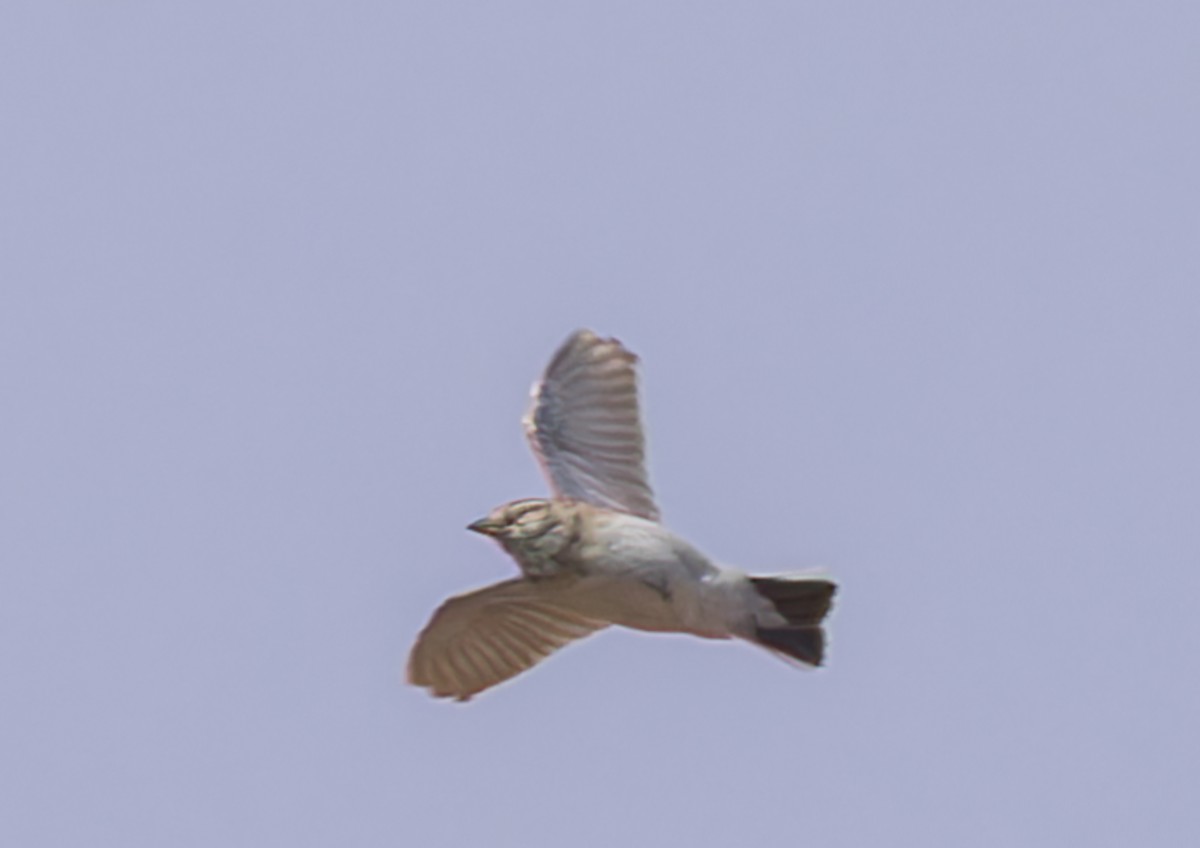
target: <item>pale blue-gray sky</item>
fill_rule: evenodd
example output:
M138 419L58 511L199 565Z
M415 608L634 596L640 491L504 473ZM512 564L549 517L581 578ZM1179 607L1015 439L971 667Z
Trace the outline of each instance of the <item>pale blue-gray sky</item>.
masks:
M1196 762L1200 761L1200 85L1200 8L1193 3L125 3L10 3L0 15L0 389L0 704L0 844L18 846L568 846L664 845L1185 846L1200 841ZM579 325L618 336L642 355L652 474L668 523L719 559L761 572L823 565L842 582L827 670L803 674L746 645L607 631L466 706L438 702L400 682L410 641L445 595L511 575L511 562L463 526L498 502L545 491L518 431L528 385L556 344Z

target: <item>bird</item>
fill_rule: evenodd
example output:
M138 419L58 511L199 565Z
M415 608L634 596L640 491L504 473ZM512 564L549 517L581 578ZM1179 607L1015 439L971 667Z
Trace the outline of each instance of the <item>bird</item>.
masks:
M464 701L527 670L563 646L615 625L642 631L690 634L709 639L743 639L800 666L822 666L826 641L823 626L837 588L833 580L808 572L757 577L715 562L664 525L649 482L638 396L637 357L619 341L581 328L564 340L531 390L531 403L522 421L524 432L548 481L552 497L518 499L496 507L466 528L495 540L517 564L521 575L449 598L439 607L416 639L407 664L407 681L439 697Z

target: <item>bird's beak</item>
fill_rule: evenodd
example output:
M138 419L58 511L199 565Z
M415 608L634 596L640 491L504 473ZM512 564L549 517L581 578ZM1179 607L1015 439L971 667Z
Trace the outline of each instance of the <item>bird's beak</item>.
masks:
M487 536L493 536L497 535L499 528L498 524L486 518L482 518L467 525L467 529Z

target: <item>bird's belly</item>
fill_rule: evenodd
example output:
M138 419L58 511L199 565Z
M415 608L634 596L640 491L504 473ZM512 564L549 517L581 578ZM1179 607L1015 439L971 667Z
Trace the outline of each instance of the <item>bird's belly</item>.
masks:
M619 625L639 630L663 632L678 631L684 628L676 608L671 602L669 594L664 594L659 588L635 579L607 580L587 589L587 606L602 612L605 619Z
M585 579L579 587L580 609L615 624L634 629L653 632L684 632L714 638L722 638L728 635L724 630L698 626L696 612L699 605L696 595L698 587L690 581L638 577L635 573L627 573L619 578L610 577Z

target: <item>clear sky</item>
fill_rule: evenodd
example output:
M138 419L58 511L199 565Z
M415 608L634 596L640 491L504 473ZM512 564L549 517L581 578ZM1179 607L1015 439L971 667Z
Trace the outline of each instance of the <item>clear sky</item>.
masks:
M6 3L0 15L0 798L0 844L15 846L571 846L1192 846L1200 841L1200 7L1195 2L386 3ZM641 355L652 478L668 523L718 560L763 573L822 565L842 583L826 669L804 674L747 645L608 631L466 705L436 701L401 681L411 640L445 596L514 574L514 564L464 526L499 502L546 491L518 428L530 383L558 342L581 325L620 338Z

